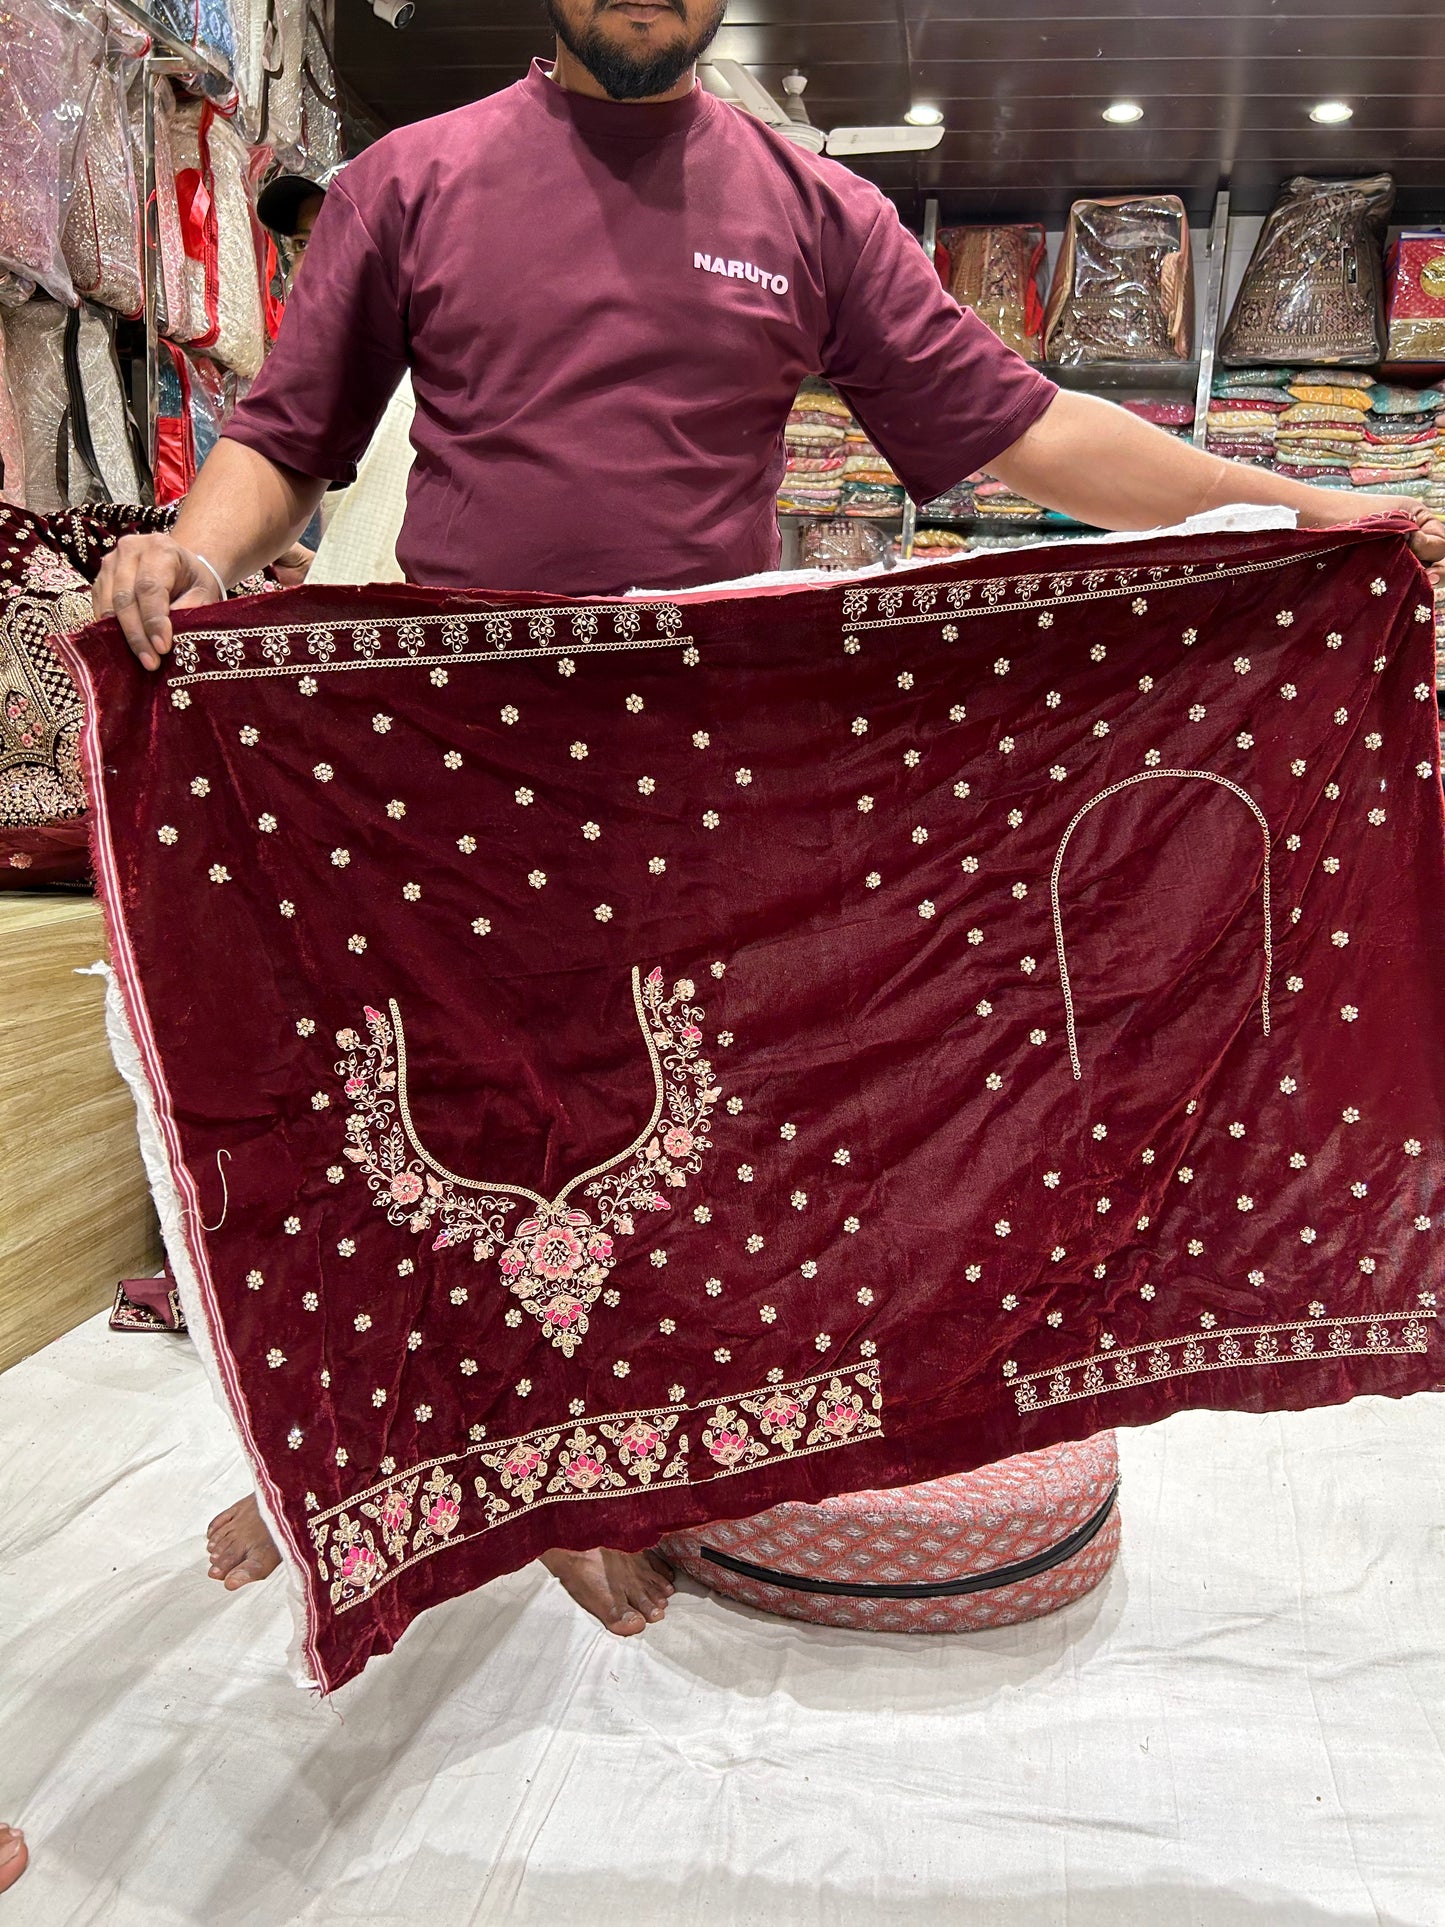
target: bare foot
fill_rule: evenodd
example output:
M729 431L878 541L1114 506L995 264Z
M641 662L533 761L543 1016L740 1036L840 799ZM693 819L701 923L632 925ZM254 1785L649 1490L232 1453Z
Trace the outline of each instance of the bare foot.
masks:
M280 1565L280 1557L272 1537L260 1516L254 1495L248 1495L215 1518L208 1527L207 1546L210 1562L208 1576L221 1581L229 1591L267 1577Z
M0 1823L0 1893L5 1893L25 1872L28 1862L28 1852L23 1835L19 1830Z
M610 1548L581 1551L553 1550L541 1556L541 1563L559 1580L572 1598L612 1633L626 1638L663 1619L667 1600L673 1593L670 1567L655 1553L628 1553Z

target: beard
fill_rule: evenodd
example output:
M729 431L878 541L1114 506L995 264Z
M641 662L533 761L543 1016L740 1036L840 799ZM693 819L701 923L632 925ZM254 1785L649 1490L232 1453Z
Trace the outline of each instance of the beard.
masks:
M703 29L693 37L684 37L665 48L640 57L605 33L598 19L606 0L594 0L594 19L581 29L565 18L559 0L544 0L545 11L559 40L587 70L612 100L624 101L644 99L668 92L709 46L721 25L727 0L715 0ZM685 0L670 0L686 27Z

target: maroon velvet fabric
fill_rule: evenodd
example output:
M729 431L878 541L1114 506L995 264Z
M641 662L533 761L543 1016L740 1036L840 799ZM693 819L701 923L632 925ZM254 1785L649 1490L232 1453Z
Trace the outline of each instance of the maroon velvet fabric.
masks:
M1438 1385L1445 920L1430 591L1398 532L1380 527L1006 554L829 588L586 605L395 589L308 590L191 613L163 674L146 678L104 625L69 647L91 699L85 755L117 967L159 1112L186 1237L170 1254L189 1324L215 1363L306 1598L308 1661L323 1687L350 1677L427 1606L562 1545L647 1545L665 1529L849 1490L923 1480L1191 1406L1276 1410Z

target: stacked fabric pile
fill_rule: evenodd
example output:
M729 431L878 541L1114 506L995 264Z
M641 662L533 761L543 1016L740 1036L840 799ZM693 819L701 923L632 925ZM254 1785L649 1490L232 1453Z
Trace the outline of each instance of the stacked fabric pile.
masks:
M1191 402L1180 400L1169 401L1143 398L1135 399L1130 398L1119 404L1128 412L1152 424L1181 439L1192 440L1195 407Z
M874 447L859 424L850 420L844 444L844 464L841 503L843 514L875 518L900 517L904 504L904 491L894 470Z
M920 512L921 516L931 521L968 521L974 518L974 481L968 478L925 505Z
M935 527L922 527L917 531L913 548L913 559L926 560L959 553L967 550L970 546L969 538L958 530Z
M852 418L846 404L833 390L820 382L807 382L799 391L785 427L787 465L778 498L779 512L828 516L837 513L845 464L844 443Z
M1445 395L1434 389L1419 390L1375 382L1370 389L1370 407L1365 422L1359 461L1350 470L1352 484L1372 491L1422 496L1438 505L1445 500L1445 468L1438 467L1442 460L1437 420Z
M1265 466L1274 464L1276 424L1291 402L1286 389L1292 372L1284 367L1226 371L1213 382L1206 425L1207 450L1223 458Z
M1375 383L1373 377L1353 369L1309 368L1299 371L1288 384L1289 407L1277 418L1275 437L1275 471L1288 477L1327 486L1352 486L1352 471L1360 467L1365 450L1365 427Z

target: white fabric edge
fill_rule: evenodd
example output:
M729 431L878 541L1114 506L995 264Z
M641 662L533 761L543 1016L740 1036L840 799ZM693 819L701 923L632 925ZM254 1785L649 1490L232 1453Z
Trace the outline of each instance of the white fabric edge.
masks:
M250 1465L251 1455L224 1388L199 1283L192 1266L184 1230L184 1204L171 1172L154 1099L128 1018L118 976L107 963L91 966L85 974L105 975L105 1024L112 1058L135 1103L140 1149L153 1202L158 1215L168 1265L186 1321L187 1331L201 1360L213 1397L234 1430L245 1462ZM279 1552L293 1631L287 1650L287 1667L297 1687L319 1691L321 1683L312 1676L305 1652L308 1618L303 1580L289 1551L288 1535L272 1515L261 1479L253 1483L258 1510Z
M767 572L685 589L631 589L626 598L681 600L744 590L778 590L837 585L917 567L925 568L1002 553L1017 553L1079 545L1097 545L1152 541L1179 537L1292 529L1297 526L1297 512L1283 507L1238 503L1194 515L1179 523L1151 529L1072 534L1057 531L1052 539L1036 539L1010 544L1007 551L990 547L896 564L875 563L854 571L811 569Z

